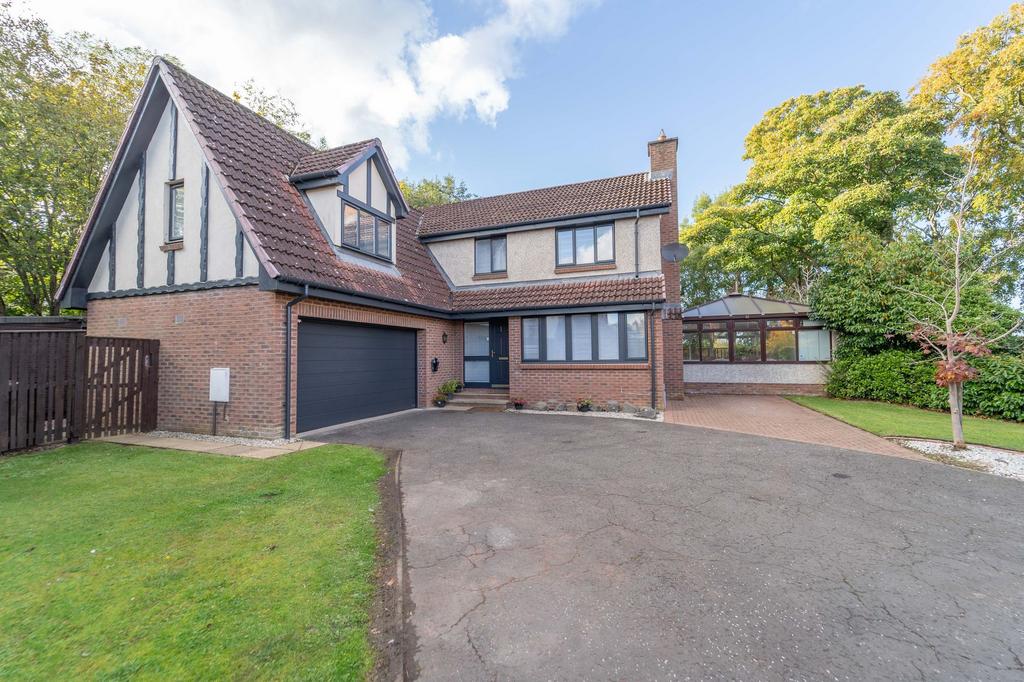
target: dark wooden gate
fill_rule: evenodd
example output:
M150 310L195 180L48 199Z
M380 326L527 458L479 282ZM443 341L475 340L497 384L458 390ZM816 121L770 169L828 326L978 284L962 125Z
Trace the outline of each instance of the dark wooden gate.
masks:
M83 438L151 430L156 427L159 341L153 340L89 337L77 330L0 332L0 452Z

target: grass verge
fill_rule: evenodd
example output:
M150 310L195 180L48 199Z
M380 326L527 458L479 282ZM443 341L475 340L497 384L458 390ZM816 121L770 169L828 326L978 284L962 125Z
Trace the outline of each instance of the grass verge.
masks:
M789 399L799 404L878 435L885 436L897 436L952 441L950 414L912 407L871 401L858 401L806 396L790 396ZM964 429L966 442L1020 451L1024 451L1024 424L999 420L974 417L964 417Z
M64 679L85 677L195 679L364 679L374 659L368 636L376 544L373 511L379 502L376 482L385 471L384 458L367 448L330 445L262 462L176 451L92 443L0 460L0 678Z

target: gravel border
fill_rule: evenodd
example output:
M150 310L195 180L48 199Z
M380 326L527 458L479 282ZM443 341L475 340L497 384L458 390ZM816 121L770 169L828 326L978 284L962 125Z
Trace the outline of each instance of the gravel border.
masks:
M895 442L931 457L959 462L976 467L981 466L985 472L1004 477L1024 481L1024 453L981 445L968 444L966 450L955 450L949 442L920 439L894 438Z
M547 415L557 415L587 417L598 417L620 419L631 419L652 422L664 422L664 413L659 411L654 418L648 418L640 417L634 414L622 412L595 411L581 412L574 410L539 410L523 409L517 410L513 408L509 408L504 411L512 413Z
M224 436L217 436L184 432L162 431L151 431L145 435L167 438L175 438L208 442L216 442L235 445L243 445L261 448L280 448L295 442L300 439L260 439Z

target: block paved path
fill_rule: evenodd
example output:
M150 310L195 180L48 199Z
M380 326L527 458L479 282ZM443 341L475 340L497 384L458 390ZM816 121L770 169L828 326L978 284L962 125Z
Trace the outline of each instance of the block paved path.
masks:
M886 455L922 460L922 456L885 439L847 424L778 396L720 395L695 395L682 400L670 401L665 413L665 422L669 423L743 433Z

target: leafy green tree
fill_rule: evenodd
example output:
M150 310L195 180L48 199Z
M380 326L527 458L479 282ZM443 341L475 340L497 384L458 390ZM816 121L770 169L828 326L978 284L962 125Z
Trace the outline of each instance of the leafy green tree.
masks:
M680 263L680 289L682 306L686 308L702 304L720 298L733 289L743 289L741 274L728 272L717 259L708 254L709 248L706 244L689 245L689 254ZM712 202L708 194L702 194L696 199L693 210L694 215L705 209ZM684 218L680 226L680 236L684 234L693 226L690 218Z
M920 212L933 202L935 190L956 170L958 159L947 151L942 138L943 126L926 112L908 107L896 92L871 92L860 86L795 97L769 111L746 137L744 158L752 162L745 181L723 193L695 215L694 223L680 235L690 246L705 245L709 256L718 260L726 271L742 273L748 286L769 293L805 301L815 279L820 275L830 252L843 250L845 241L856 236L873 236L884 241L892 238L902 217Z
M305 125L292 100L278 93L269 92L253 79L249 79L242 84L240 88L233 91L232 96L235 100L301 140L322 150L327 148L327 139L321 136L317 141L313 142L311 133Z
M441 178L424 178L417 182L406 179L400 181L400 186L403 196L412 208L420 210L427 207L455 203L476 197L469 191L465 182L456 179L453 175L449 174Z
M5 311L52 315L60 310L55 293L145 74L153 54L137 48L120 49L86 34L55 36L41 19L14 16L8 3L0 5L0 267L18 282L14 299L4 299ZM12 296L11 286L0 287L0 295Z
M953 51L935 62L914 89L912 103L942 122L953 140L953 149L966 163L973 163L976 169L969 179L974 219L970 228L996 243L1003 242L1024 231L1024 121L1024 4L1015 4L989 24L961 37ZM1024 294L1024 253L1011 258L1009 276L999 284L1004 297Z

